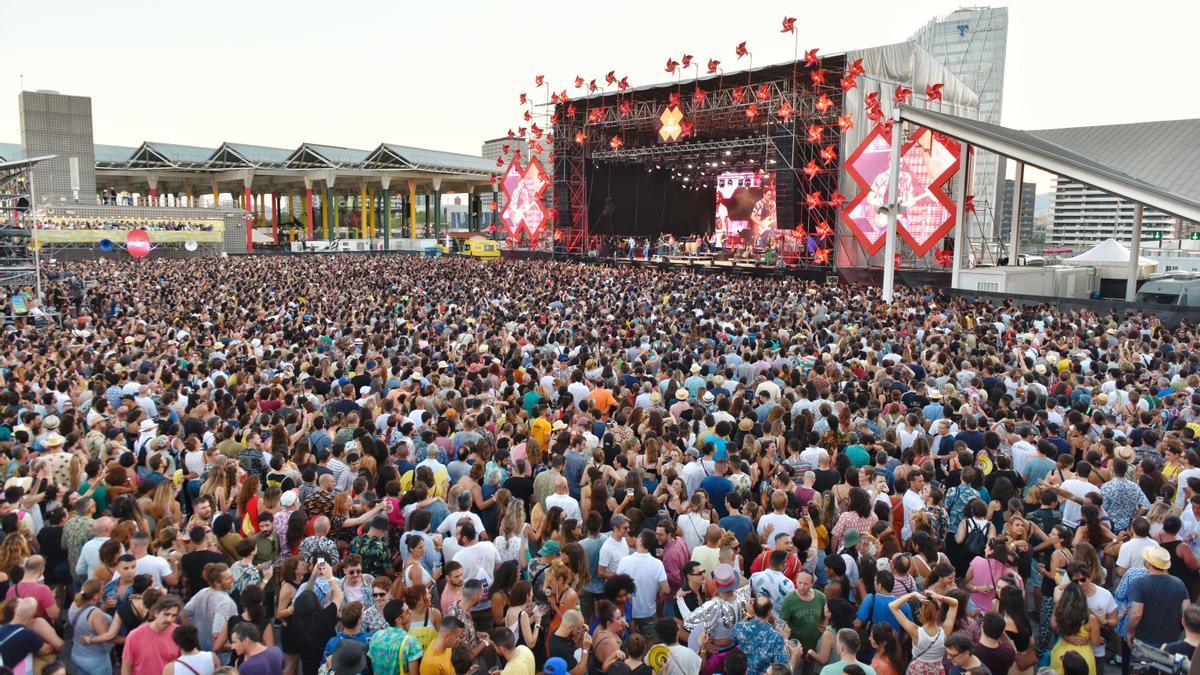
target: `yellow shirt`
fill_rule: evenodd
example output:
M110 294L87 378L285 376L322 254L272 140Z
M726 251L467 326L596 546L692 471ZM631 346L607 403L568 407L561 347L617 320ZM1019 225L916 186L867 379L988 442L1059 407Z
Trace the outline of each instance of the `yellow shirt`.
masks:
M451 659L452 649L435 650L436 639L425 652L421 660L419 671L420 675L455 675L455 671Z
M515 646L514 651L505 668L501 671L501 675L535 675L536 670L535 659L533 654L529 648L523 645Z
M533 438L538 441L541 448L546 449L549 447L549 442L552 431L552 426L550 422L541 416L533 420L530 425L530 433Z

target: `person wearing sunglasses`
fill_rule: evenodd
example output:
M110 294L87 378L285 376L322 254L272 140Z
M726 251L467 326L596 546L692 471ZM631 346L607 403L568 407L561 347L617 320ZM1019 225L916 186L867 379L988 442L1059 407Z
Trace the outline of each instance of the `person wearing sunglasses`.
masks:
M977 673L985 673L989 672L978 657L972 652L973 642L967 634L960 632L956 632L947 637L945 643L945 654L952 667L947 671L947 675L973 675Z

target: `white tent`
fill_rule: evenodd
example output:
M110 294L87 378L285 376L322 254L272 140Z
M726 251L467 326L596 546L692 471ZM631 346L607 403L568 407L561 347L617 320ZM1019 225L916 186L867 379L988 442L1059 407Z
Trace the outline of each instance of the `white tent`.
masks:
M1091 249L1079 255L1063 260L1063 264L1071 266L1096 268L1102 278L1119 279L1127 279L1131 254L1128 248L1115 240L1110 238L1098 244ZM1138 278L1143 278L1155 272L1157 268L1157 261L1139 255L1138 266Z

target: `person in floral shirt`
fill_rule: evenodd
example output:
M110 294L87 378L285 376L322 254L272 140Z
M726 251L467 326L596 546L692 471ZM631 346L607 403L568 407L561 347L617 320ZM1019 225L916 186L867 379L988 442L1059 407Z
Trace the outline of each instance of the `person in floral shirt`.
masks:
M391 600L384 606L383 615L384 619L391 627L373 634L368 643L368 653L374 675L416 675L419 660L423 655L423 651L418 640L407 633L411 620L411 611L403 600Z
M377 516L371 520L367 533L356 536L350 543L349 553L359 555L362 559L363 572L373 576L381 576L387 574L392 568L392 557L388 547L387 537L388 523L386 516Z
M770 599L760 595L753 601L753 618L736 624L733 629L734 640L741 651L747 658L747 675L763 675L772 664L778 662L787 663L791 660L784 637L774 626L771 620L773 606Z

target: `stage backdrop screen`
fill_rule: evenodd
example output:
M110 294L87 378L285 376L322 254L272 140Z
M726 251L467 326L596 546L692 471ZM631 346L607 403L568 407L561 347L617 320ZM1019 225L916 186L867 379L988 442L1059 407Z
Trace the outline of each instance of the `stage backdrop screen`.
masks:
M591 234L642 237L656 237L667 234L682 237L707 234L713 230L713 187L697 189L672 177L666 169L647 171L645 167L636 165L601 165L588 168L588 191L589 229Z
M759 171L731 171L719 174L716 180L715 201L715 225L718 232L723 234L728 243L737 243L744 237L754 240L768 230L777 229L777 220L774 173Z

